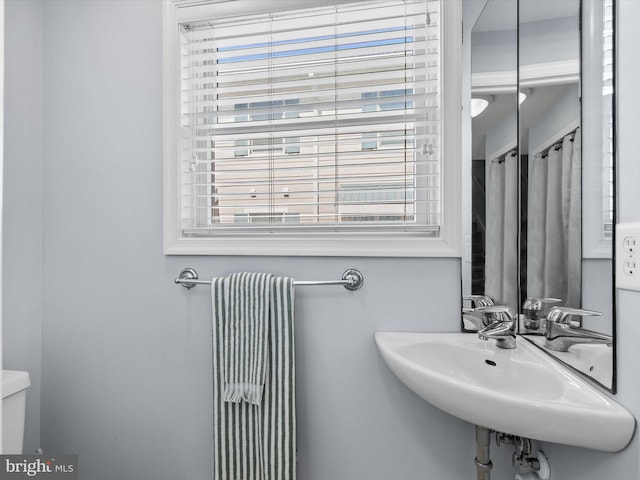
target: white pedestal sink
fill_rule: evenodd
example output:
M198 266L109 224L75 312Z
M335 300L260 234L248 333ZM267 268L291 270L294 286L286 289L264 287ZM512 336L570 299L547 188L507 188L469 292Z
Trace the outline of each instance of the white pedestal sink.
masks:
M630 442L635 426L635 418L606 394L548 356L519 336L516 348L509 350L497 348L494 342L481 341L476 334L462 333L428 333L378 332L374 336L379 349L388 366L404 384L424 399L445 412L467 421L493 430L534 439L612 452L621 450Z

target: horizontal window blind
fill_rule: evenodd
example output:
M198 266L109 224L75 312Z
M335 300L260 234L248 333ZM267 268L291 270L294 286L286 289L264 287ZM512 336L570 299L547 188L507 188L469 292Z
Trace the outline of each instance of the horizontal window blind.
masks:
M295 231L302 229L420 231L438 235L441 217L440 92L440 23L439 0L390 0L218 19L180 24L181 73L181 229L184 236L203 236L245 229Z
M603 229L602 234L604 239L612 242L613 236L615 191L614 178L614 116L613 107L614 49L613 24L614 20L613 5L613 0L604 0L603 29L602 73L603 135L603 149L602 153L603 165L603 216L602 221Z

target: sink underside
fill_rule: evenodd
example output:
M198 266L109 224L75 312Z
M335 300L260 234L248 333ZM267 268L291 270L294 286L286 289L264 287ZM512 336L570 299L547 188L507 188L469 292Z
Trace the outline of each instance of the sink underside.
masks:
M483 342L475 334L455 333L431 333L377 332L375 338L379 349L388 366L404 384L431 404L446 412L469 422L499 431L534 439L607 451L619 451L629 443L635 427L635 419L630 413L604 393L521 338L517 338L517 348L512 350L496 348L495 342Z

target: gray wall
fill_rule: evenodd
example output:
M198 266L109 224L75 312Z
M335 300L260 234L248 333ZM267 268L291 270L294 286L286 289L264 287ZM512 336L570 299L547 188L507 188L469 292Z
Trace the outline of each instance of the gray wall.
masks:
M40 394L42 279L42 185L43 134L42 123L42 1L6 1L5 49L5 110L4 212L3 293L3 368L30 371L32 384L27 397L28 411L26 429L25 452L33 453L40 443Z
M572 59L578 60L580 56L580 37L578 31L580 22L577 16L539 21L521 23L520 29L521 45L519 55L520 65L525 65ZM539 2L528 2L528 9L534 9L545 8ZM576 1L576 15L579 9ZM528 14L521 10L520 15Z
M5 322L5 367L30 369L35 377L28 414L37 426L40 368L42 377L40 430L30 427L26 443L52 452L80 454L82 480L211 478L211 386L210 309L207 289L201 286L189 292L171 283L182 266L195 266L204 277L245 269L269 271L302 279L336 278L348 265L360 268L366 276L364 289L351 294L339 287L297 289L296 306L300 480L473 478L473 427L436 410L405 389L386 368L374 347L372 335L377 330L456 331L459 327L460 263L454 259L428 259L164 257L161 242L161 3L157 1L44 1L7 3L7 24L20 19L25 31L7 28L7 37L30 39L29 51L37 53L43 48L43 64L34 59L33 75L43 74L43 88L22 81L12 49L27 47L8 41L7 82L22 99L8 102L5 233L5 280L16 274L12 265L27 266L23 282L5 281ZM621 0L620 158L622 220L640 220L640 168L635 161L638 121L640 69L633 51L639 40L640 2ZM639 444L637 440L619 455L545 444L555 477L569 480L640 477ZM640 416L640 393L637 378L640 294L619 292L619 401ZM506 447L494 451L494 480L514 478ZM34 214L26 227L20 212ZM36 204L26 190L32 186ZM24 113L31 101L33 113Z
M517 44L517 31L514 24L514 30L507 30L487 32L471 32L471 73L504 72L513 71L515 65L517 65L517 50L512 46Z
M548 109L537 116L535 120L528 130L528 154L530 158L540 151L534 151L543 145L543 143L556 136L558 131L565 127L572 122L580 120L580 107L579 88L577 84L570 84L565 86L565 90L560 92L560 97L555 99ZM535 100L533 96L536 92L532 95L531 100Z

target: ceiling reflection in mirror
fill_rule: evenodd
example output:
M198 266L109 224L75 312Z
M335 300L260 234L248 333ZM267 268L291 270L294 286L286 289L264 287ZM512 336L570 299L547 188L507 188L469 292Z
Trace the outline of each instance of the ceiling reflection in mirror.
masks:
M488 0L473 28L471 38L471 97L486 100L486 109L472 118L471 227L465 240L471 253L463 266L463 328L476 331L488 322L481 312L483 305L492 303L508 305L520 317L520 331L554 357L588 375L607 388L613 389L613 313L612 236L614 212L613 103L613 8L611 0Z

